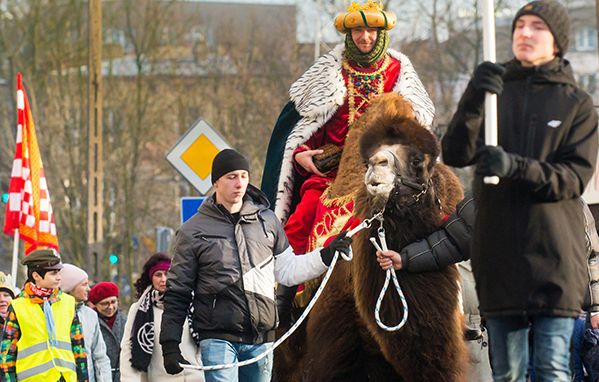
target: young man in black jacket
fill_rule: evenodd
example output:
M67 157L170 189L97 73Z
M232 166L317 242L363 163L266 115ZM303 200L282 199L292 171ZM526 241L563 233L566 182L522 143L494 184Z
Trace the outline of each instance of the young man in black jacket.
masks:
M543 0L530 2L518 11L512 25L512 50L516 59L502 65L487 62L480 64L462 97L442 143L444 162L457 167L477 164L473 188L478 207L472 238L472 262L482 314L486 317L489 330L494 376L497 381L523 381L528 363L528 331L531 326L534 330L533 348L536 377L542 380L570 380L568 353L573 324L583 302L587 278L583 212L579 199L594 171L598 151L597 118L591 98L576 85L569 62L563 58L568 45L569 21L566 9L555 0ZM484 146L483 111L484 95L487 91L498 94L498 147ZM483 176L498 176L501 180L497 186L483 184Z
M447 220L441 229L432 233L425 238L403 247L399 252L392 250L377 252L377 259L382 269L386 270L390 268L415 273L441 270L449 265L458 263L460 273L462 277L465 323L467 327L465 335L471 355L471 367L469 371L469 380L478 381L486 381L491 369L485 364L489 359L487 350L483 344L485 334L478 308L478 298L469 291L470 283L474 282L471 275L470 255L471 251L471 234L475 218L475 201L469 192L462 201L457 205L456 210ZM588 281L588 286L583 307L589 314L590 326L594 329L599 329L599 235L596 228L595 220L588 206L580 199L584 212Z
M266 351L272 346L278 321L275 300L275 281L291 286L319 276L327 270L336 251L348 253L351 240L342 233L327 246L297 257L290 246L279 220L271 210L264 194L249 182L249 164L246 158L234 150L222 150L215 158L212 167L212 178L215 194L204 202L196 214L180 227L177 232L173 247L173 262L169 270L160 337L166 372L176 374L184 370L178 365L186 362L181 355L179 347L183 325L189 306L193 306L192 327L199 336L202 362L205 366L233 363L250 359ZM268 382L271 378L272 358L272 354L255 363L245 366L205 372L206 382L226 381Z

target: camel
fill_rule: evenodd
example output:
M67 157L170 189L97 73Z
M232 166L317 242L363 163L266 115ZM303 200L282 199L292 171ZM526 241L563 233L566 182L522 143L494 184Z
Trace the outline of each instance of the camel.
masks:
M468 358L462 334L462 317L459 307L459 274L454 265L440 271L419 274L397 271L399 281L407 300L409 311L407 323L399 331L389 332L377 327L374 316L375 304L386 275L376 261L375 249L368 238L376 236L380 225L376 224L354 236L352 247L354 256L351 262L339 261L325 290L298 334L275 357L275 372L279 381L459 381L465 381ZM443 218L453 212L463 193L459 180L447 167L438 161L439 147L437 138L413 118L410 105L399 95L390 93L377 98L350 131L340 164L338 177L330 188L330 195L344 196L354 193L355 216L363 220L382 210L389 249L398 249L437 230L443 224ZM381 318L388 325L396 325L403 316L401 301L392 286L387 292L380 311Z

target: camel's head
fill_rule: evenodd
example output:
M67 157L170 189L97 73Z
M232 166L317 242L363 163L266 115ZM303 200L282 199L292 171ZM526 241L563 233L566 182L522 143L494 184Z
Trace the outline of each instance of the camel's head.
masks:
M380 210L392 203L394 207L400 209L412 206L419 202L427 192L430 185L435 162L439 154L438 142L435 136L410 116L406 116L401 113L385 113L381 115L372 116L370 126L367 126L360 140L360 153L367 168L364 181L370 202L370 207L376 210ZM388 95L379 99L369 107L367 112L396 111L403 109L394 104L403 105L406 101L396 95ZM384 101L385 105L378 105Z

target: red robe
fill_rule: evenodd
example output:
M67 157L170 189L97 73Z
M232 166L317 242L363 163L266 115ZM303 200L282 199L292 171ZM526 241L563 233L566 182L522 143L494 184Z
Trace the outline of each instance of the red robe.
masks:
M336 170L323 177L313 174L303 183L300 192L301 199L285 225L285 231L296 254L302 254L324 245L327 239L337 235L348 222L353 212L353 200L342 200L338 201L322 200L323 193L336 176ZM308 139L305 144L301 146L295 151L294 155L305 150L315 149L330 143L343 148L349 129L348 122L350 114L348 97L329 121ZM400 75L400 61L388 56L390 61L388 67L381 72L383 83L383 93L391 92ZM364 90L356 87L360 94L354 96L354 103L356 107L356 118L366 110L368 102L362 103ZM370 68L362 68L349 62L352 68L363 73L369 73L376 72L384 62L384 58ZM342 72L346 88L348 88L349 73L343 67ZM302 176L310 175L294 161L295 168Z

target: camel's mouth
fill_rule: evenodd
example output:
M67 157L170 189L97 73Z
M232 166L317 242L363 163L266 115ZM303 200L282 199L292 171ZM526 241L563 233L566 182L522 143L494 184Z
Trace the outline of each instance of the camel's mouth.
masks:
M378 196L382 197L387 198L391 192L394 186L393 183L389 183L381 182L373 180L366 184L366 188L368 193L372 196Z
M395 168L395 161L391 152L385 147L370 158L369 159L364 181L366 188L366 190L371 197L376 200L377 204L382 204L388 199L394 187L396 177Z

